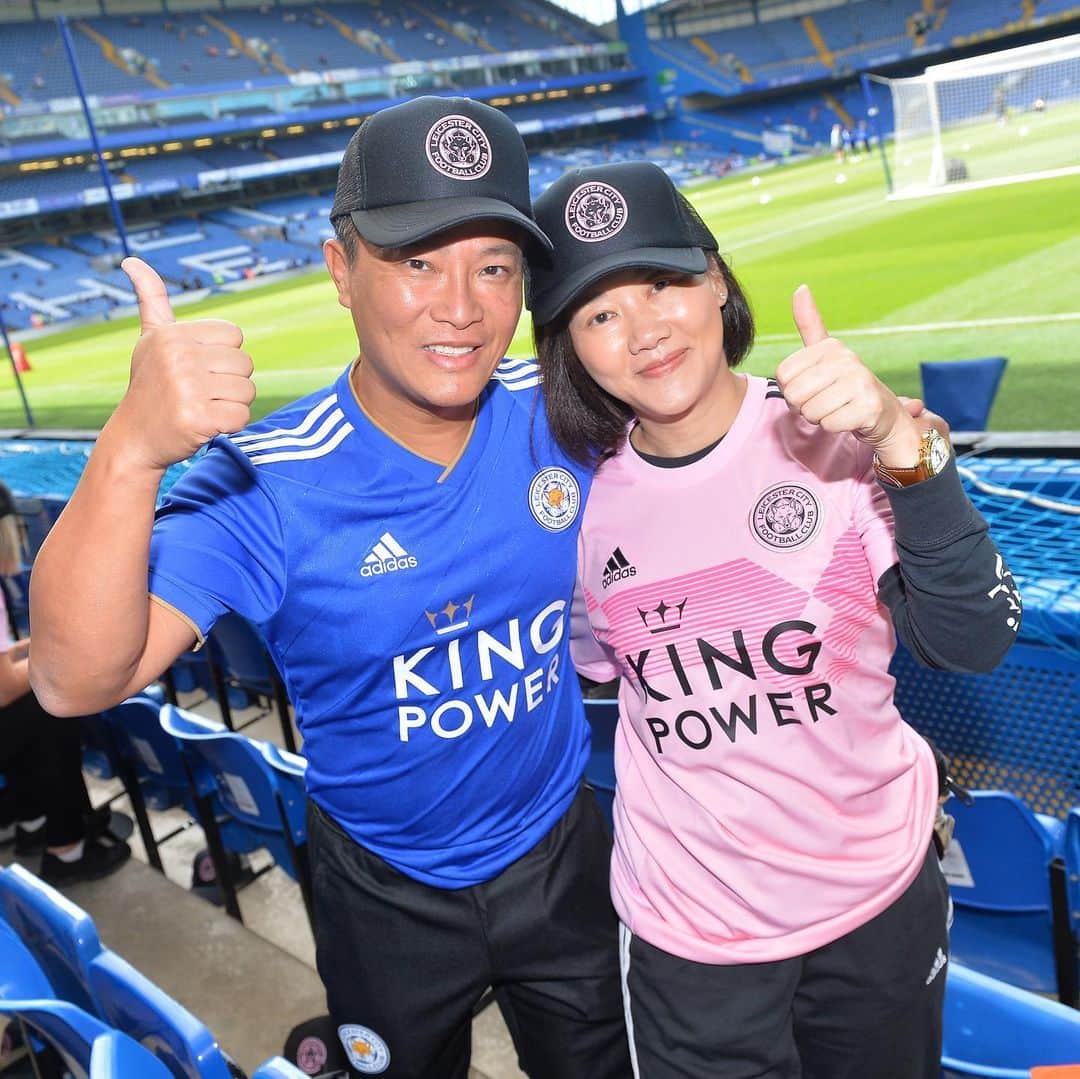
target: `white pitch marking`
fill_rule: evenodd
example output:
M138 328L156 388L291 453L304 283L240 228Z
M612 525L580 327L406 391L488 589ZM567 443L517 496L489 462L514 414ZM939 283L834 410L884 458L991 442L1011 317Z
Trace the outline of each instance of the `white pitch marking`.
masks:
M1080 311L1057 314L992 318L932 323L856 328L835 331L830 335L841 339L858 336L881 336L900 333L927 333L954 330L1080 321ZM757 336L756 340L763 343L780 342L799 338L797 334L784 333Z

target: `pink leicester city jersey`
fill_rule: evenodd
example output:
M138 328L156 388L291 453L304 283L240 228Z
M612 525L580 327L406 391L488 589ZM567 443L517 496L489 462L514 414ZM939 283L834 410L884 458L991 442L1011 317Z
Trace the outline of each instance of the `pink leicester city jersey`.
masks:
M877 599L876 580L897 561L889 502L873 476L871 452L850 436L830 435L793 414L774 382L751 376L735 423L717 447L698 461L676 468L654 467L628 447L597 471L581 533L574 657L580 672L601 682L621 675L612 889L618 914L635 935L672 954L707 963L763 962L804 954L858 928L892 903L913 880L926 855L936 806L936 769L928 746L897 714L888 667L896 643L890 615Z

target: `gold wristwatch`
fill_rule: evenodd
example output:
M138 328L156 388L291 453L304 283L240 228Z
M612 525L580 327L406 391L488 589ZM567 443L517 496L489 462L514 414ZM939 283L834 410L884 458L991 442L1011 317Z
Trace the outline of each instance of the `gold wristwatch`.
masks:
M920 444L919 460L917 465L907 468L891 468L884 466L875 454L874 461L875 472L880 482L888 486L897 487L905 487L913 485L942 472L951 458L952 451L948 440L934 428L930 428L923 434Z

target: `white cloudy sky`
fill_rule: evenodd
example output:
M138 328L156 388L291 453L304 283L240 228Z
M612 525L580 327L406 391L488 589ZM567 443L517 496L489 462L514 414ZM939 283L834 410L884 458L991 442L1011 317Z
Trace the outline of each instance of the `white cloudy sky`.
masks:
M602 24L611 21L615 16L615 0L552 0L556 5L566 9L592 22ZM624 0L624 8L629 14L641 9L653 6L661 0Z

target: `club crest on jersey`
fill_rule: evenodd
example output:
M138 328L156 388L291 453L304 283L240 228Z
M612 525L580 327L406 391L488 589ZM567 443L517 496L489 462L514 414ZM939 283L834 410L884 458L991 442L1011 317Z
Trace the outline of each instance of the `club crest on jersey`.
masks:
M757 501L750 515L750 526L754 534L765 546L776 549L787 549L799 547L811 541L817 533L821 519L821 510L818 500L810 490L803 486L795 484L778 484L768 489Z
M544 528L553 532L559 532L570 526L577 516L580 506L580 491L576 478L564 468L551 467L538 472L531 482L528 495L530 508L535 520Z
M384 1040L369 1028L358 1024L345 1024L338 1027L338 1034L351 1065L359 1072L373 1075L382 1073L388 1068L390 1060L389 1050Z
M599 242L610 238L622 229L628 219L628 206L622 194L612 186L601 182L591 182L579 186L571 194L565 207L565 222L568 230L573 237L583 242Z
M492 153L490 143L483 129L473 121L463 115L451 115L442 118L429 130L426 142L427 158L434 169L447 177L463 180L479 179L489 171L492 161Z

